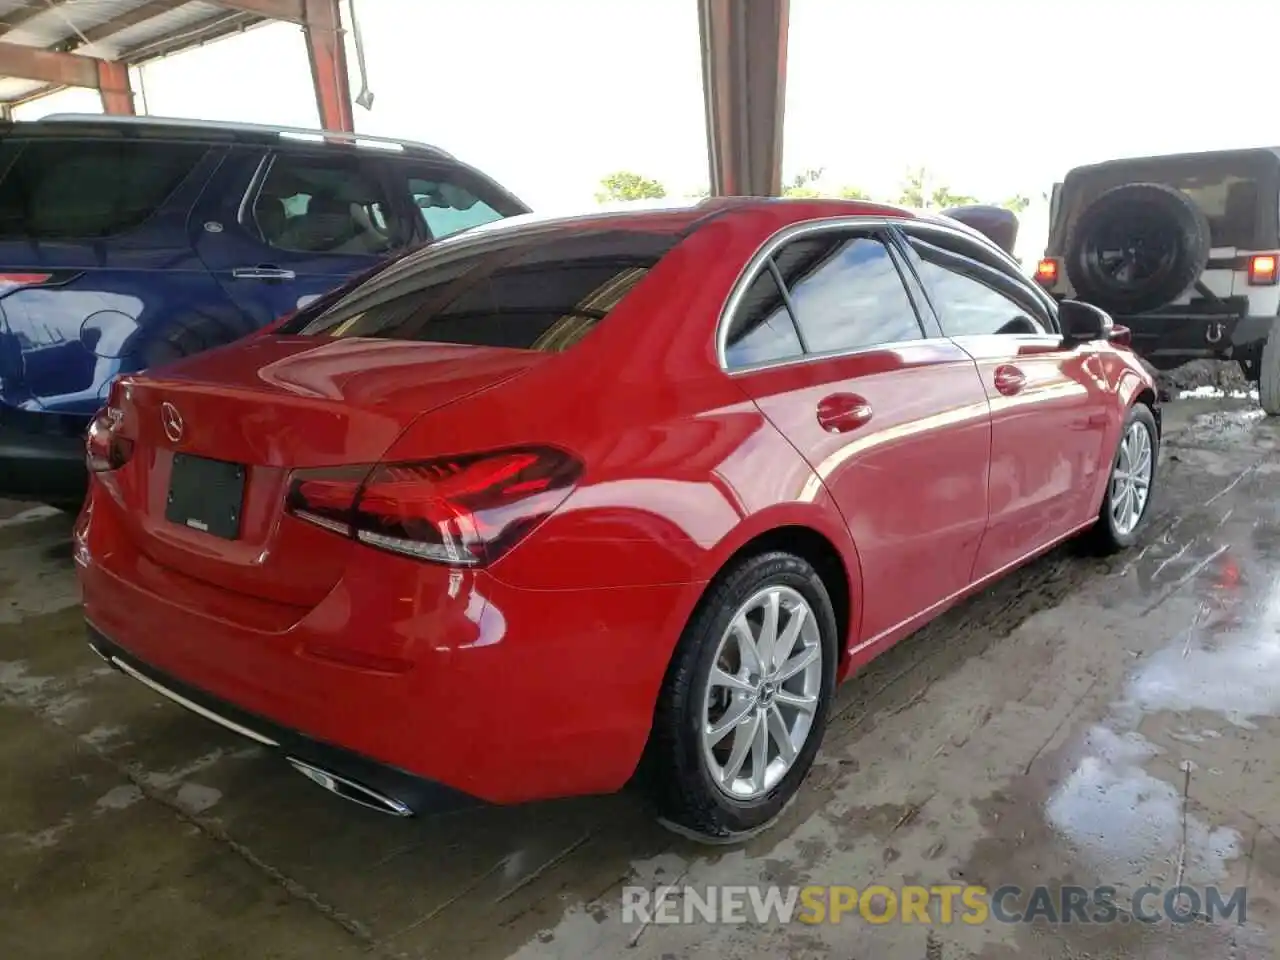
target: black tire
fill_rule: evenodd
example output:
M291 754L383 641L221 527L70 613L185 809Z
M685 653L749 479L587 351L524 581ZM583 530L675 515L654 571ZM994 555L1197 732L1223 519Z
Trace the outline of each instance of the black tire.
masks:
M1204 214L1185 194L1169 186L1155 183L1125 184L1102 193L1078 218L1066 243L1066 270L1077 297L1117 315L1144 313L1169 304L1188 290L1200 277L1208 261L1211 243L1209 223ZM1100 256L1101 248L1114 246L1119 236L1146 250L1150 258L1136 277L1117 277L1106 269Z
M1271 416L1280 415L1280 320L1275 322L1262 349L1257 371L1260 404L1265 413Z
M1121 442L1134 422L1140 422L1147 430L1151 444L1152 467L1149 492L1141 514L1133 529L1125 533L1118 530L1111 511L1112 480L1120 460L1120 442L1113 456L1112 466L1099 510L1098 520L1085 536L1085 542L1096 553L1103 555L1113 554L1132 547L1140 539L1151 512L1151 507L1158 489L1157 482L1159 473L1160 436L1152 410L1145 403L1137 402L1128 412L1120 434Z
M825 733L833 691L838 648L836 621L829 593L820 576L808 562L787 552L773 551L745 558L723 573L710 587L685 628L669 666L659 698L645 759L646 782L663 820L675 830L705 842L722 843L742 840L772 823L796 793L810 769ZM804 598L816 617L823 655L823 676L811 729L790 770L769 792L750 802L732 798L714 783L703 756L701 742L703 702L718 644L739 608L760 590L773 584L792 588Z

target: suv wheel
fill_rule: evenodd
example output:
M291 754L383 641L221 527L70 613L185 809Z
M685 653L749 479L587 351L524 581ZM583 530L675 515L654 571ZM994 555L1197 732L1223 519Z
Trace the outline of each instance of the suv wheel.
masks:
M825 730L834 683L837 654L837 628L829 593L811 564L786 552L769 552L741 561L715 584L701 602L679 642L660 695L646 759L660 813L667 826L706 842L734 842L768 825L795 795L813 762Z
M1280 415L1280 320L1276 320L1261 352L1261 358L1258 364L1256 377L1259 387L1259 395L1261 406L1266 413L1273 416Z

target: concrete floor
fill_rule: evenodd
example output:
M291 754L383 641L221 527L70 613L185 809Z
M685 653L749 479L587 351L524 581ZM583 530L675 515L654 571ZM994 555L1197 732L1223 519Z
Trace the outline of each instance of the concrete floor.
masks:
M628 794L400 822L345 805L242 741L105 668L84 646L67 540L69 518L7 506L0 528L0 958L343 958L347 957L538 958L832 957L841 960L950 960L954 958L1272 958L1280 893L1280 744L1280 532L1280 428L1243 405L1211 401L1174 404L1148 546L1106 563L1059 550L895 648L843 688L818 766L781 824L739 848L702 848L665 832ZM850 883L1109 884L1128 892L1147 881L1169 887L1183 883L1248 887L1247 923L1017 925L647 926L621 922L620 887L625 884Z

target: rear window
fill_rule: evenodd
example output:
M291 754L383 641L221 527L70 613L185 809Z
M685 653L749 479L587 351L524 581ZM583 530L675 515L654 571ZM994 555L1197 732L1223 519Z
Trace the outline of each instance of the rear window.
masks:
M159 208L208 150L204 145L129 141L49 141L32 141L22 145L0 181L0 237L42 239L90 239L116 235L139 226Z
M1074 171L1067 177L1061 189L1050 239L1051 253L1064 250L1070 226L1099 195L1113 187L1135 182L1154 182L1169 185L1188 195L1209 220L1212 246L1251 249L1276 247L1280 213L1280 159L1269 151L1245 152L1154 158L1122 162Z
M535 229L503 235L468 235L465 242L439 242L391 266L295 332L306 335L412 340L557 352L568 349L605 318L679 240L678 234L615 230L556 232Z

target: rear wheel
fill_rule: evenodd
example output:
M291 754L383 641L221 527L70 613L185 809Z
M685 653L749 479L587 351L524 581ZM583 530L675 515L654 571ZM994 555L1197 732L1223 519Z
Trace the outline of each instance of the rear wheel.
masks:
M793 797L811 767L826 727L837 658L837 627L830 597L819 575L806 560L784 552L771 552L744 559L720 578L703 599L680 640L661 692L646 760L654 794L664 821L679 831L710 842L734 842L768 825Z
M1146 522L1154 489L1159 450L1159 436L1152 410L1145 403L1134 404L1127 415L1113 461L1113 465L1097 522L1088 534L1093 546L1103 553L1115 553L1136 543Z
M1260 404L1266 413L1273 416L1280 415L1280 321L1276 321L1263 347L1257 370Z

